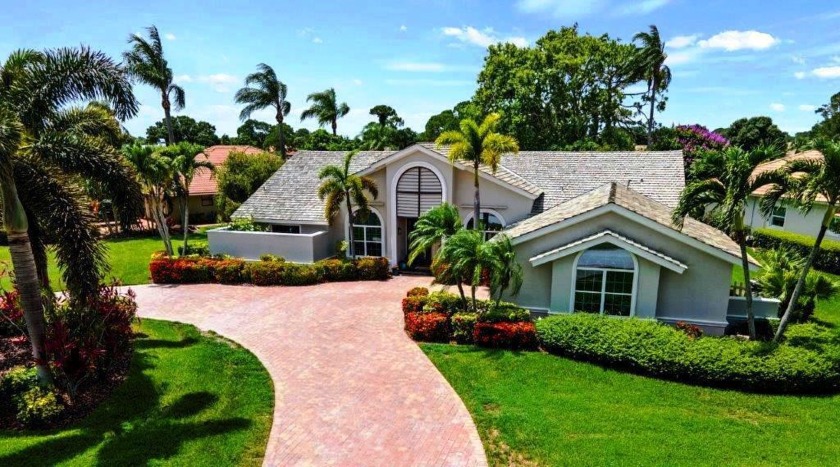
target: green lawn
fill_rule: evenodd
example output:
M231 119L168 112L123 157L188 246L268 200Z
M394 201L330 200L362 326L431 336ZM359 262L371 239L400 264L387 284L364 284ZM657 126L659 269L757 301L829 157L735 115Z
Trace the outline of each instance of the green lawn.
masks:
M145 284L150 281L148 266L151 254L156 251L164 250L163 243L158 235L138 238L108 239L103 241L107 245L111 270L109 276L118 279L125 285ZM49 253L49 274L54 290L63 290L63 282L54 255ZM8 247L2 246L0 250L0 266L11 271L11 261ZM190 240L205 241L207 237L205 230L201 230L191 235ZM10 278L6 275L0 279L0 286L6 289L10 288ZM183 244L181 239L173 238L173 249Z
M273 404L272 382L267 372L254 355L240 347L211 335L203 335L193 326L145 319L139 328L146 336L138 340L129 378L94 413L72 428L45 432L0 432L0 465L12 466L39 465L140 465L157 464L178 465L261 465L272 420Z

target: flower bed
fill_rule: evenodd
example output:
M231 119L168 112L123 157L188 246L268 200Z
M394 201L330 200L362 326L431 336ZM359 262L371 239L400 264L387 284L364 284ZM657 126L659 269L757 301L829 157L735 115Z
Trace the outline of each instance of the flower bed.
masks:
M152 257L149 267L153 283L162 284L212 283L233 284L250 283L260 286L285 285L289 286L309 285L326 282L362 280L383 280L391 277L387 258L361 258L354 260L327 259L311 264L290 263L278 258L270 258L257 262L247 262L239 259L187 257L181 258L171 258L157 254Z

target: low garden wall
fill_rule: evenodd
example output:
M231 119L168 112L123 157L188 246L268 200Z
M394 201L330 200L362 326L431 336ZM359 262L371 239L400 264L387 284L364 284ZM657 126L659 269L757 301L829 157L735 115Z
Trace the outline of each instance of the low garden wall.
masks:
M207 231L210 252L214 255L227 255L248 260L256 260L265 254L272 254L297 263L312 263L333 256L333 250L327 230L311 233L292 234L254 231L232 231L226 227Z

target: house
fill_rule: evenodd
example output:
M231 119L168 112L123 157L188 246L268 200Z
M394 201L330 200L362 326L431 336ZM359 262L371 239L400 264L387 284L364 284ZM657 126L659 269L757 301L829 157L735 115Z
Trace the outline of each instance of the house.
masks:
M214 173L203 169L197 172L190 186L189 207L190 222L194 224L201 223L211 223L216 221L215 196L218 192L216 179ZM206 148L204 152L206 159L218 167L226 161L230 153L237 152L248 154L261 154L264 150L248 145L215 145ZM172 201L171 217L179 223L181 218L179 205L177 201Z
M755 229L761 228L772 229L807 235L815 237L820 229L827 207L824 198L818 199L813 208L807 213L803 212L789 202L780 202L769 216L765 216L761 211L760 204L761 198L770 191L771 186L764 186L754 191L747 202L745 214L745 224ZM802 152L790 152L784 157L763 163L754 169L753 176L782 168L791 161L820 159L824 157L818 150L809 150ZM840 239L840 233L830 230L826 233L826 238ZM840 231L840 217L836 217L834 223Z
M524 151L516 155L505 155L496 173L482 165L480 172L482 215L487 237L503 232L511 238L526 278L520 294L509 298L539 314L582 310L613 315L654 318L667 322L688 321L720 334L731 319L739 319L744 299L730 296L731 267L742 264L738 246L726 234L689 218L680 229L671 224L671 213L685 184L682 152L564 152ZM379 197L371 203L371 216L353 225L356 251L360 255L388 257L394 267L405 267L410 234L417 218L432 207L446 201L458 206L465 226L473 225L473 175L470 165L449 162L446 151L429 144L418 144L399 151L359 152L352 161L351 171L374 179L379 188ZM334 255L336 243L349 239L345 213L329 222L324 216L324 204L317 197L318 171L327 164L341 164L345 152L301 151L289 160L234 213L234 217L247 217L270 226L271 232L234 232L223 229L209 231L210 250L256 260L262 253L273 253L298 262L311 262ZM421 259L428 266L431 254ZM766 314L775 313L771 302Z

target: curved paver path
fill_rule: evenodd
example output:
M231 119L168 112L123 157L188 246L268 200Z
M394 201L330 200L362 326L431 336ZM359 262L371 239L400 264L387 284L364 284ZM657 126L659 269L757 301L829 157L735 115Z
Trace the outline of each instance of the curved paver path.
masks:
M228 286L209 284L172 286L149 285L135 287L140 316L184 322L222 334L251 350L266 366L275 384L275 412L264 465L462 465L475 466L486 465L483 448L472 419L459 397L419 348L404 334L400 302L408 288L429 283L428 278L398 277L386 282L333 283L306 287L274 287Z

